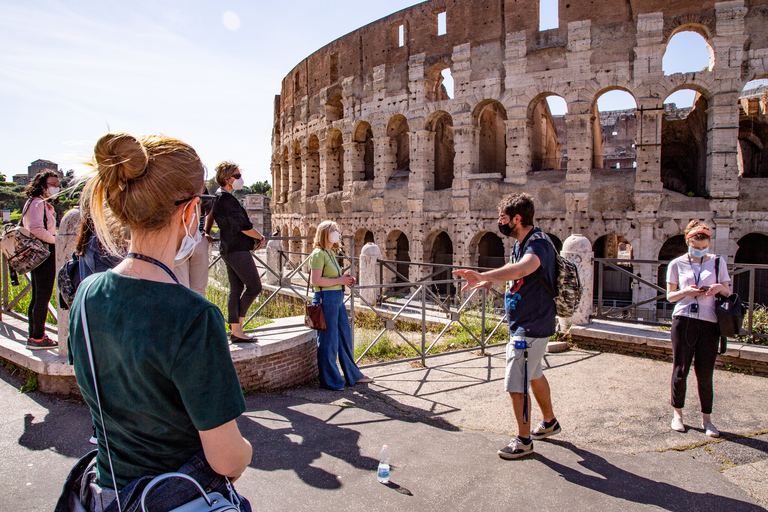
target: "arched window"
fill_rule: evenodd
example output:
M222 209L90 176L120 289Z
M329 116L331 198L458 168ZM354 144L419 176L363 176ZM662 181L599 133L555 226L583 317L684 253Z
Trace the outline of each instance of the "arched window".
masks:
M318 137L314 134L309 137L307 149L307 154L306 177L307 189L306 193L308 197L316 196L319 192L320 181L319 178L319 149L320 147Z
M764 112L768 109L768 79L749 81L743 89L739 101L739 116L738 153L739 176L746 178L768 178L768 119Z
M441 101L453 98L453 79L449 65L443 62L439 62L430 67L426 74L426 101Z
M631 169L636 168L636 153L635 140L637 136L636 107L635 99L630 93L620 90L611 90L600 95L595 104L595 115L599 128L593 135L593 169Z
M688 26L680 29L672 36L667 45L662 61L662 70L665 76L677 73L697 72L709 70L713 68L715 61L713 49L703 35L704 31L700 27Z
M403 115L398 114L390 118L387 129L387 136L391 138L395 147L395 170L389 179L396 181L407 181L410 175L409 133L409 129L407 121Z
M385 252L385 257L387 260L401 262L396 264L395 267L399 275L395 275L390 272L386 272L386 276L387 282L406 282L409 278L409 271L410 267L407 263L411 261L409 254L409 250L410 246L408 238L402 231L394 230L387 237ZM408 290L402 290L403 294Z
M342 98L341 94L335 94L329 98L326 107L326 117L327 121L331 122L343 119L344 115L343 110Z
M367 181L374 179L374 150L373 133L370 124L366 122L362 122L358 126L355 132L354 140L359 143L364 145L362 180Z
M440 112L433 116L428 124L428 129L434 133L434 189L439 190L451 188L454 177L454 167L455 149L453 131L453 124L451 116L445 112Z
M432 244L431 255L431 263L446 265L453 265L453 245L450 237L444 230L437 235ZM447 280L452 278L451 269L443 267L443 270L434 275L432 279L436 281L443 280ZM437 284L436 288L440 294L448 294L452 287L447 284ZM431 272L435 272L441 269L440 265L431 268Z
M280 186L281 193L280 202L287 202L290 189L290 174L289 153L287 145L283 148L283 152L281 166L281 188Z
M499 173L503 179L506 175L506 110L499 102L491 101L480 107L477 118L478 126L480 130L479 137L479 173Z
M768 236L761 233L750 233L741 238L738 242L738 250L734 258L734 263L753 264L768 264ZM768 307L768 270L764 269L755 269L755 302ZM733 292L738 293L740 297L748 299L749 295L749 274L747 272L732 276L732 284Z
M603 266L603 305L610 307L623 307L632 303L632 278L626 274L608 266ZM632 259L632 248L628 241L622 236L614 234L610 234L599 237L593 244L594 258L619 259ZM598 297L600 282L598 276L599 262L595 262L594 297ZM629 271L632 272L632 265L627 263L617 263Z
M662 120L661 177L664 188L686 195L704 197L706 193L707 126L707 114L708 102L701 94L691 90L683 90L671 95L664 102L665 111Z
M528 112L531 129L530 141L531 145L531 170L536 171L565 169L567 165L567 129L565 117L567 106L564 99L556 95L550 94L544 94L533 101Z
M328 136L328 150L326 160L326 170L327 192L337 192L343 190L344 180L344 156L343 141L341 132L337 130L332 130Z
M497 234L489 232L483 235L478 242L478 266L486 268L499 268L504 266L508 262L505 252L503 243L501 239Z

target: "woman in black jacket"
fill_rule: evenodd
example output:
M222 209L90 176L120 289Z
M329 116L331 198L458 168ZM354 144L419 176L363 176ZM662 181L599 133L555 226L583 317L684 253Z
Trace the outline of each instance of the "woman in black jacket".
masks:
M220 187L217 191L212 216L220 231L220 253L226 265L230 288L228 303L228 319L231 329L230 339L233 343L257 341L253 338L248 337L243 330L243 322L248 309L262 290L259 274L250 251L259 249L264 243L263 235L254 228L248 217L245 209L231 193L243 187L244 182L237 164L230 162L222 162L216 166L216 180ZM210 224L205 231L207 236L210 231Z

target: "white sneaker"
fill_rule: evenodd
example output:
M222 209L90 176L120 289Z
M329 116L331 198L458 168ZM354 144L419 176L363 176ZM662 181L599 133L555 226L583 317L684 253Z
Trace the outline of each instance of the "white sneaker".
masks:
M525 445L517 436L509 444L509 445L497 451L497 453L502 459L513 460L534 453L533 445L533 441Z
M711 422L706 422L708 423L702 423L702 427L705 431L706 435L710 437L716 438L720 436L720 432L717 429Z
M677 417L678 416L673 416L673 418L670 425L671 429L679 432L683 432L683 434L686 430L685 426L683 423L682 419Z

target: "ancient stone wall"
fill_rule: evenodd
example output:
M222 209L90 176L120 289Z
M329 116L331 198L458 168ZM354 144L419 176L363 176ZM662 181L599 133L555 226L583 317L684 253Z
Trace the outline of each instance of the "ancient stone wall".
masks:
M481 258L503 257L510 248L510 239L489 243L496 230L496 203L506 194L525 191L535 196L537 224L561 241L577 231L594 243L606 234L628 241L636 259L657 259L664 244L694 218L706 220L714 227L713 249L733 261L740 239L751 233L768 234L766 198L752 191L766 189L763 150L768 141L747 129L746 120L764 122L765 116L739 100L744 85L750 80L768 77L768 0L750 1L631 0L559 1L559 28L539 32L537 0L430 0L371 23L330 43L303 60L285 78L275 108L273 139L273 224L283 234L306 234L324 218L336 220L345 234L354 234L357 240L373 239L389 259L477 265ZM622 89L633 96L638 107L626 124L635 154L632 167L607 159L596 101L604 92ZM691 30L705 37L711 55L708 69L664 76L661 59L673 34ZM695 89L699 99L685 120L665 121L663 100L679 89ZM564 121L553 120L544 99L557 94L568 103ZM695 154L675 155L676 136L695 146ZM448 68L455 83L452 98L442 83ZM438 35L438 14L447 17L446 34ZM652 268L638 264L635 269L650 277ZM685 129L667 130L670 123L686 124ZM652 292L635 287L636 299Z

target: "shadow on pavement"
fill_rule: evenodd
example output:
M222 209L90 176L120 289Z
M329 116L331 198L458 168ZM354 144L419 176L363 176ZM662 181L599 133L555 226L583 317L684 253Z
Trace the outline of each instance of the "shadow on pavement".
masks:
M600 476L581 472L547 458L537 452L537 459L561 475L567 481L612 497L641 504L653 505L665 510L676 512L687 512L693 510L763 511L762 507L735 499L708 493L691 492L676 486L642 477L615 466L599 456L576 446L571 443L558 440L547 440L551 443L566 448L582 458L579 464L587 470Z
M87 442L92 432L90 415L87 408L83 407L81 403L70 403L36 391L25 394L47 412L38 416L28 412L24 416L24 431L18 440L19 445L35 451L52 450L68 457L79 458L93 446ZM23 379L4 368L0 368L0 378L18 390L23 383Z
M299 406L313 404L309 401L288 397L279 397L273 395L266 408L252 402L256 401L251 397L247 400L248 410L237 422L244 437L252 443L255 455L249 467L265 471L292 470L304 483L320 489L336 489L343 486L336 475L325 470L311 464L325 454L344 461L356 468L373 471L378 467L378 460L361 455L358 443L361 433L330 422L345 408L341 407L327 419L321 419L295 409ZM388 418L374 421L389 421Z

